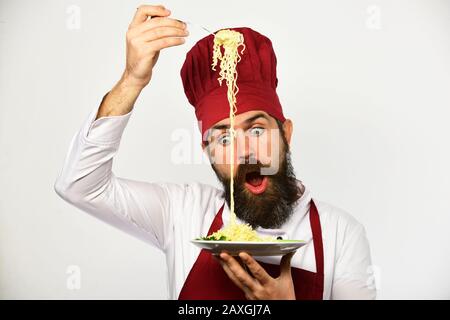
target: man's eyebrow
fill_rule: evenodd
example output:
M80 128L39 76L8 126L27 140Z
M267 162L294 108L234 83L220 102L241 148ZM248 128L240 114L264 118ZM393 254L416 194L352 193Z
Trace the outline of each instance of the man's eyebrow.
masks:
M247 124L251 123L260 118L263 118L267 120L268 121L270 120L268 116L266 114L262 113L258 113L253 116L243 121L243 123ZM221 125L217 125L212 127L212 130L220 130L227 129L231 126L228 124L229 125L225 124Z

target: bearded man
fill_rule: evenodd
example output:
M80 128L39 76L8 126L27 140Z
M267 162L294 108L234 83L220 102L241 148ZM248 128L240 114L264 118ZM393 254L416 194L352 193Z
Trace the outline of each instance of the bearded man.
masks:
M76 207L162 250L166 256L170 299L375 299L375 291L370 282L370 250L363 226L347 213L312 196L311 190L295 176L291 156L290 144L293 131L293 121L285 118L277 93L276 56L269 38L250 28L227 28L241 33L245 40L245 49L237 66L237 110L233 125L237 135L230 135L229 103L227 97L227 87L218 83L219 71L211 69L214 35L209 35L197 42L188 52L180 73L184 91L189 102L193 106L202 136L201 145L224 189L197 182L181 184L137 181L116 176L112 171L112 162L118 151L122 134L133 112L134 103L143 89L148 85L161 50L183 44L188 33L185 23L170 17L170 11L162 6L146 5L139 7L127 33L127 58L125 71L113 89L105 95L99 107L94 108L72 141L62 170L54 185L58 195ZM269 235L281 239L300 239L308 241L295 255L254 257L244 252L234 257L223 251L218 257L196 247L189 241L202 235L209 235L230 223L231 173L233 177L235 211L238 223L248 223L261 235ZM235 163L234 171L230 172L230 163ZM236 147L231 153L231 145Z

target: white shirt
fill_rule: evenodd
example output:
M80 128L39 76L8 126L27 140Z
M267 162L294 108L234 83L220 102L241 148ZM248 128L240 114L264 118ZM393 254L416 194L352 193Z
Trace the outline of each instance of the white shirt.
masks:
M116 176L112 171L112 164L114 157L118 151L122 134L133 111L121 116L103 117L95 120L99 108L94 108L87 118L82 127L73 137L62 170L55 183L55 190L60 197L85 212L160 249L165 253L168 270L169 293L171 300L177 298L190 271L201 250L189 241L200 236L206 235L214 218L224 201L221 197L222 190L206 184L195 182L185 184L136 181ZM363 226L347 213L314 197L321 223L324 252L324 299L375 299L376 293L372 282L370 249ZM277 230L256 229L259 233L271 232L287 239L302 239L310 242L298 250L292 260L291 266L316 272L315 261L309 217L309 204L312 194L306 184L305 189L290 219ZM269 263L279 263L281 257L266 257L257 259ZM226 226L230 215L229 207L225 205L223 213L223 221Z

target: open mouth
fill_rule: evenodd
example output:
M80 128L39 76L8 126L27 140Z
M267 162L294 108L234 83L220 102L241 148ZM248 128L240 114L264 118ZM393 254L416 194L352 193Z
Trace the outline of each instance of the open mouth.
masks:
M245 181L245 185L248 190L254 194L259 194L263 193L266 189L267 188L268 180L267 176L264 176L259 173L259 171L253 171L255 172L250 172L246 174Z

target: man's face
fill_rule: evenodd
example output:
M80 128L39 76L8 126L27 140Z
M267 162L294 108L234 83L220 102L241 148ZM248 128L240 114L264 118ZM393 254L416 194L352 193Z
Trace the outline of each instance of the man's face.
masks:
M289 119L282 125L281 130L276 120L264 111L250 111L236 116L234 126L236 133L234 149L234 168L233 172L234 182L234 190L235 212L237 217L255 227L272 228L281 226L291 215L296 201L301 196L290 160L289 143L292 131L292 124ZM231 145L231 135L229 131L230 123L228 118L217 123L210 129L204 148L207 152L214 170L219 180L224 186L224 196L229 206L231 197L230 186L232 150Z

